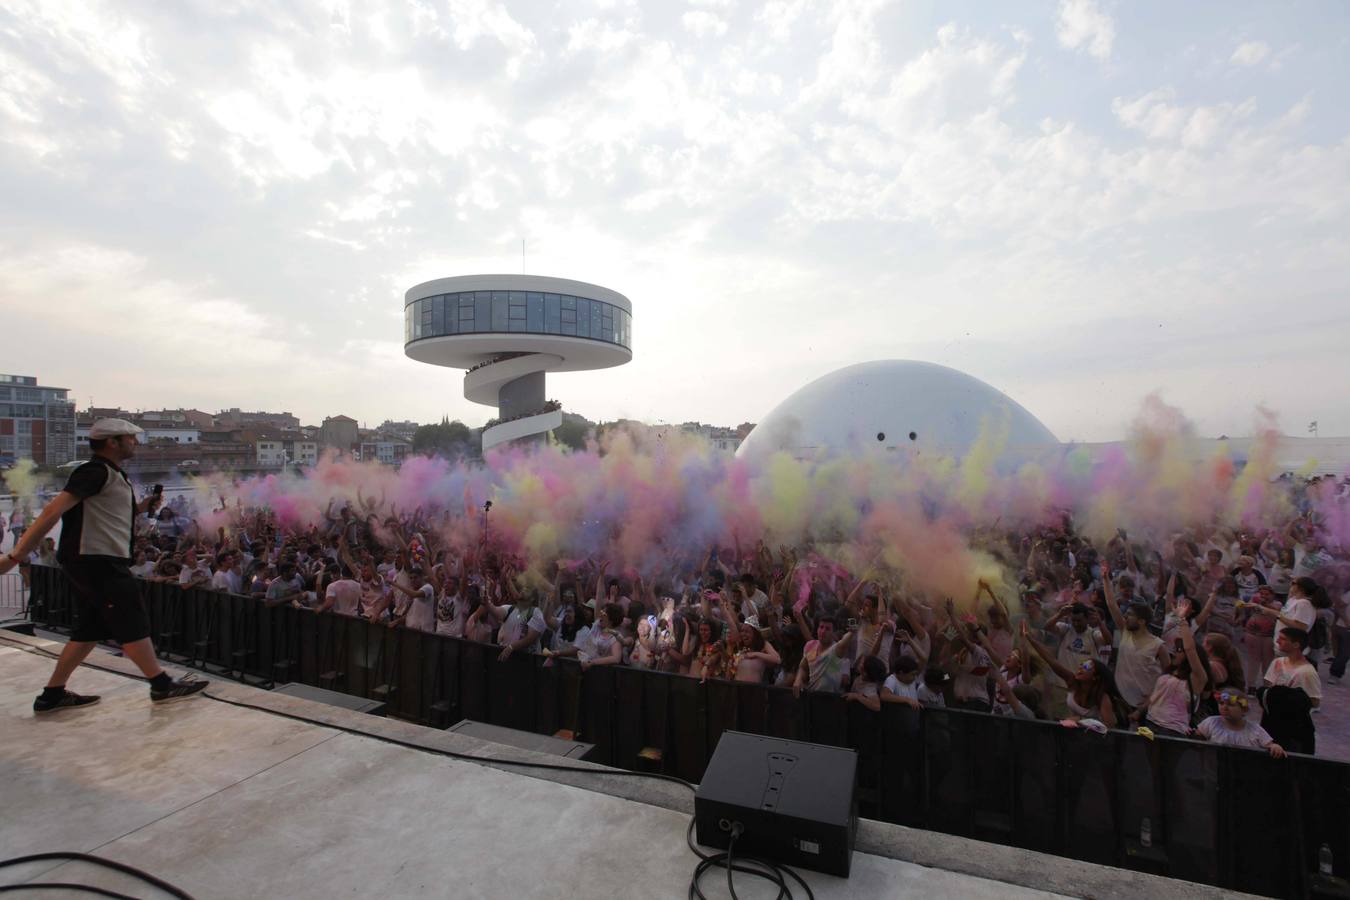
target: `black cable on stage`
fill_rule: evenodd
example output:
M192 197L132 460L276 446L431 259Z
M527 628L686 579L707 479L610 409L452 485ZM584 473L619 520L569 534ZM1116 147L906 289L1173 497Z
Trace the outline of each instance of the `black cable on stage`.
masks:
M480 764L498 764L539 770L565 772L573 774L646 778L674 783L696 793L696 785L678 777L661 773L631 771L619 769L594 769L480 756L421 745L413 742L276 710L263 706L222 697L203 690L202 696L220 703L256 711L414 750ZM700 885L701 877L712 868L727 869L728 888L734 900L737 896L732 885L732 872L739 872L768 880L780 888L775 900L793 900L794 894L784 878L784 872L802 886L808 900L814 900L814 895L807 883L790 867L751 857L741 857L739 864L731 858L731 845L726 853L704 854L692 839L697 818L691 816L686 835L687 844L699 860L689 886L688 897L707 900ZM131 679L148 682L144 677L86 661L82 665ZM19 649L57 659L57 654L19 642L9 641Z
M58 890L91 893L100 896L112 898L116 900L142 900L131 896L95 886L73 883L51 882L33 882L9 885L0 885L0 893L12 892L23 890Z
M135 878L181 900L193 900L191 895L170 883L133 866L82 852L51 851L12 858L0 861L0 868L50 860L76 861L98 865ZM26 884L0 885L0 893L25 889L57 889L78 890L123 900L136 900L136 898L99 887L71 883L35 882Z

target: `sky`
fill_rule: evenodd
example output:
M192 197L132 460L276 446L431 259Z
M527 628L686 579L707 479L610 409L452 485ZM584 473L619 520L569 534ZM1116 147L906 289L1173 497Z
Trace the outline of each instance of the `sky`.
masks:
M547 393L588 418L729 424L758 420L796 388L843 365L877 358L921 359L962 369L1011 395L1064 440L1115 440L1150 392L1184 409L1203 435L1250 433L1258 404L1275 411L1286 433L1350 434L1350 11L1345 3L954 2L766 0L305 2L0 0L0 370L71 389L80 406L288 409L308 424L341 412L372 426L385 419L482 423L496 411L464 400L460 372L416 363L403 356L402 296L416 282L457 274L524 271L603 284L632 300L634 360L622 369L551 376Z

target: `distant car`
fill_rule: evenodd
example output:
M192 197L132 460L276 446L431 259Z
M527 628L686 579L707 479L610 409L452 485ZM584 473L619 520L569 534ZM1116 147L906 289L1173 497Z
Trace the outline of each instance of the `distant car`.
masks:
M178 467L183 469L199 467L200 464L198 460L193 459L189 459L178 462Z

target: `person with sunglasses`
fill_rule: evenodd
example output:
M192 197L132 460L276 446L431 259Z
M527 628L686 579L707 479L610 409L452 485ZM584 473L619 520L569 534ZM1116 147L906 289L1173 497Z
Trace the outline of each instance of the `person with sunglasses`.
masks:
M1220 714L1205 718L1191 733L1192 737L1225 746L1266 750L1273 758L1286 758L1286 752L1260 725L1246 719L1250 702L1244 692L1233 689L1223 689L1214 694Z
M1024 621L1022 625L1022 639L1041 657L1058 678L1066 684L1065 703L1071 715L1061 718L1061 724L1075 728L1081 720L1097 720L1109 728L1126 727L1129 707L1121 696L1110 668L1098 659L1088 658L1081 660L1072 668L1066 666L1043 644L1032 637Z

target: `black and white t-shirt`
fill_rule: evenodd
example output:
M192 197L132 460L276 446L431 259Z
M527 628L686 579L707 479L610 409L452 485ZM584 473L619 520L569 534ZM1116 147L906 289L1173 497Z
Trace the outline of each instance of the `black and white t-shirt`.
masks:
M64 489L82 501L63 514L58 560L65 565L84 557L100 557L129 560L132 555L135 502L134 492L124 472L113 463L97 455L72 472Z

